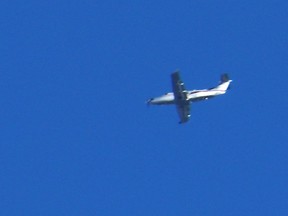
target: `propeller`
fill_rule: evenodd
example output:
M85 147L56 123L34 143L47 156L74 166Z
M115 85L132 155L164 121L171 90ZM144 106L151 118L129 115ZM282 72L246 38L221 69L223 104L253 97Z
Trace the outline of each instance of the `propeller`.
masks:
M151 100L152 102L153 98L150 98L150 99L146 101L147 108L148 107L151 105Z

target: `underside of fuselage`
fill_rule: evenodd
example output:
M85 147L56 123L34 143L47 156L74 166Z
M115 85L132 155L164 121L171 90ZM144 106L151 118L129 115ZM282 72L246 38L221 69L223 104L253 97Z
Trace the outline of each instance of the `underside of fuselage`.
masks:
M188 96L187 101L192 102L196 102L200 101L207 100L216 96L210 92L206 90L196 90L198 91L192 90L194 91L189 91L187 95ZM149 99L147 102L148 104L159 105L168 105L177 103L175 101L174 94L172 93L168 93L164 95L159 97Z

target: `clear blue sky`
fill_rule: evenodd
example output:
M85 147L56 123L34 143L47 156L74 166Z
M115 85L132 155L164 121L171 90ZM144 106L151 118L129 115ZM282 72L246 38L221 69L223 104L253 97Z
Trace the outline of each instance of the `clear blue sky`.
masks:
M81 215L106 216L121 215L145 216L149 215L178 216L196 215L239 216L288 215L288 135L287 131L288 27L288 1L227 1L198 0L162 1L97 1L93 0L71 1L2 0L0 4L0 45L0 215L46 216ZM198 89L211 87L217 83L221 73L228 72L234 81L232 88L226 95L200 103L192 104L192 115L189 124L179 125L175 107L169 106L147 108L144 102L149 98L171 90L170 73L179 68L187 89Z

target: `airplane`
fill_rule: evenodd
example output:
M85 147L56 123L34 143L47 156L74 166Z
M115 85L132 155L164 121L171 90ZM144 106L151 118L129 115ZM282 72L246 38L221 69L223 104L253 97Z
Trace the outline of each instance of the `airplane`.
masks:
M222 74L220 78L220 82L218 86L207 89L199 90L186 90L185 86L180 77L180 73L181 72L177 71L171 74L172 88L173 92L170 92L158 97L152 98L147 101L147 105L168 105L175 104L177 108L178 113L180 120L179 124L185 123L189 121L190 115L190 104L192 103L209 99L219 95L225 94L229 87L232 80L230 80L228 74Z

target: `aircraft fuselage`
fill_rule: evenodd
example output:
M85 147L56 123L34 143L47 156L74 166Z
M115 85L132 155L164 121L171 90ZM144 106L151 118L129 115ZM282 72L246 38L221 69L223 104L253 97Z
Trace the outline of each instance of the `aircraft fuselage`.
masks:
M203 90L197 90L187 91L187 100L190 102L195 102L209 99L216 96L220 95L225 94L226 91L222 90L214 89L205 89ZM158 105L164 105L175 104L175 100L174 95L172 92L170 92L158 97L152 98L148 101L149 104Z

